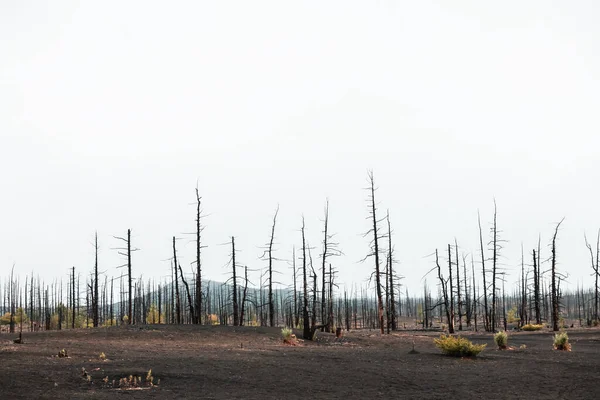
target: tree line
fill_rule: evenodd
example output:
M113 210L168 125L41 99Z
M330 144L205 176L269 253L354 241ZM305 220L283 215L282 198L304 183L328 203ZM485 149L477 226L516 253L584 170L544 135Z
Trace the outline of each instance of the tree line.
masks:
M119 276L109 276L99 271L97 232L94 237L94 264L91 272L71 267L68 278L45 282L31 274L22 279L13 272L0 284L1 308L0 324L9 332L92 327L149 324L199 324L289 326L302 328L304 339L312 339L318 330L333 332L336 328L353 329L378 329L382 334L405 328L438 329L441 325L451 333L465 329L492 331L533 323L547 323L556 331L568 320L577 321L580 326L598 324L600 229L595 243L584 242L590 258L593 287L568 291L561 287L567 277L558 268L558 237L563 220L556 224L546 258L542 256L540 236L527 256L522 248L521 269L517 283L506 289L507 275L500 262L504 241L498 226L498 214L495 202L488 242L485 238L478 213L480 247L477 264L474 255L461 250L457 239L432 253L432 269L424 275L425 280L420 294L411 296L398 273L389 209L381 214L376 197L377 189L373 173L369 171L366 214L371 226L364 236L369 242L369 249L363 261L371 270L369 282L344 288L336 280L335 257L343 254L330 226L329 201L325 203L321 242L313 259L313 247L307 242L304 216L299 223L298 247L291 248L292 260L286 261L277 254L276 239L279 206L275 209L261 259L265 264L257 285L248 280L248 267L238 261L235 235L230 238L230 278L224 282L205 280L202 275L203 219L202 199L197 187L195 191L195 260L192 274L185 274L178 259L177 238L173 235L170 278L153 279L135 275L134 253L139 250L132 242L131 229L127 229L125 235L112 237L120 246L113 248L123 259ZM277 276L290 273L292 283L289 287L278 283ZM436 284L432 289L426 280L431 273ZM288 264L284 272L274 266Z

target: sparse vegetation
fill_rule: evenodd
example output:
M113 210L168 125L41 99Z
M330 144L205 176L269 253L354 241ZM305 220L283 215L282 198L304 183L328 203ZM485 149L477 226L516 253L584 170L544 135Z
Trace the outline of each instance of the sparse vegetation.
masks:
M60 358L67 358L69 357L67 351L64 349L63 349L59 351L58 356Z
M458 336L441 335L440 338L434 339L435 345L446 355L460 357L473 357L478 355L486 346L486 344L480 345L473 344L472 342L465 338Z
M560 332L555 334L554 339L554 349L557 350L571 351L571 344L567 341L569 340L568 336L566 332Z
M544 325L542 324L527 324L522 327L523 332L524 331L538 331L544 328Z
M99 359L102 361L106 361L107 357L106 359L106 356L104 352L101 352L99 355Z
M502 350L507 349L508 338L508 334L504 331L500 331L494 335L494 341L498 347L498 349Z

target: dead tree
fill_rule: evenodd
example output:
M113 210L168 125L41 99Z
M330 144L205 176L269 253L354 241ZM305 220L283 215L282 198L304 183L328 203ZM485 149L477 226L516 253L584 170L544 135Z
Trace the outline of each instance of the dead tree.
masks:
M527 287L526 282L527 282L525 274L525 264L523 244L521 244L522 261L521 280L521 306L519 326L521 327L526 324L527 316Z
M193 323L198 324L202 324L202 277L201 250L204 246L201 245L201 235L204 228L201 226L202 213L201 198L199 195L198 187L196 187L196 258L195 295L194 303L195 305L195 315L193 315Z
M541 304L540 293L540 267L538 262L538 258L536 254L536 250L533 248L532 255L533 259L534 289L534 304L536 319L536 324L541 324L541 307L540 302Z
M10 312L9 331L11 334L15 333L15 308L16 310L15 301L15 296L16 292L14 278L14 270L15 264L13 263L9 285L9 294Z
M391 326L391 330L395 331L397 328L397 322L395 300L395 285L393 263L394 265L394 250L392 244L392 233L389 213L389 209L386 216L388 228L388 249L387 262L388 268L387 273L389 281L390 300L390 304L388 306L390 310L390 317L391 321L388 321L388 326L392 325Z
M178 264L177 260L176 243L176 239L174 235L172 239L173 255L173 262L174 278L175 296L176 318L176 324L182 324L181 313L181 302L178 283L179 279L178 278L178 273L177 268Z
M486 281L485 256L484 247L480 216L479 211L478 212L478 223L479 227L480 247L482 267L483 289L484 311L484 328L486 331L490 331L490 320L488 312L488 308L487 285Z
M556 240L558 232L560 226L564 220L564 217L556 226L552 241L551 250L552 255L551 258L551 292L552 310L553 330L558 332L559 328L559 292L557 284L557 280L559 278L556 272L556 265L557 261L556 256Z
M490 243L492 246L492 298L491 325L491 330L495 332L497 324L497 314L496 316L497 308L497 304L496 285L498 272L499 268L498 266L499 252L502 248L500 243L502 242L499 238L499 232L497 226L497 209L496 202L494 199L494 211L493 224L491 229L492 239Z
M471 254L472 271L472 275L473 295L472 303L473 305L473 315L475 331L477 332L478 330L477 317L477 289L475 277L475 269L473 257Z
M447 281L443 277L441 270L441 265L440 267L439 260L438 252L437 248L435 252L436 260L436 264L438 275L438 277L442 291L443 299L444 310L446 315L448 326L448 330L450 334L454 333L454 325L452 316L450 311L448 290L447 289Z
M327 330L333 333L333 319L329 317L327 310L327 304L328 302L326 297L327 293L325 289L327 286L326 278L327 272L327 259L331 256L338 256L342 254L338 248L339 244L332 241L334 236L329 233L329 201L327 198L326 202L324 215L323 246L321 257L321 285L322 289L321 294L321 317L323 328L323 330ZM330 274L330 283L333 279Z
M275 326L275 310L273 298L273 263L274 259L273 254L274 249L273 249L275 237L275 230L277 218L279 210L279 206L277 206L272 222L270 239L262 256L261 255L261 259L268 261L268 299L269 321L269 326Z
M308 293L307 270L307 255L306 253L307 249L305 237L305 226L304 217L302 217L302 226L301 230L302 238L302 259L303 281L303 338L306 340L312 340L309 317L309 302Z
M594 297L593 320L598 322L599 318L598 312L599 300L599 287L598 282L600 274L600 266L599 262L600 250L600 229L597 236L596 255L594 260L594 253L591 246L588 242L587 238L584 233L586 247L588 248L590 255L591 261L591 265L593 273L595 279L594 290Z
M449 286L448 293L450 305L450 315L449 328L450 332L454 332L455 320L455 311L453 283L452 264L452 259L451 246L452 245L448 244L448 262L449 278L448 282Z
M240 319L240 325L241 327L244 323L245 311L245 306L247 299L248 277L248 268L246 265L244 268L244 282L245 282L243 291L241 304Z
M76 308L76 301L75 296L76 298L75 285L75 268L73 265L72 269L71 284L71 301L72 315L71 328L73 329L75 328ZM112 306L112 298L111 300L111 308Z
M462 300L461 296L460 273L460 268L458 250L458 246L456 238L455 239L455 258L456 262L457 282L457 302L459 322L459 331L462 331Z
M128 279L128 324L132 323L133 304L132 275L132 252L139 250L138 248L132 249L131 242L131 229L127 229L127 238L125 238L114 236L114 238L125 242L126 246L125 248L118 248L114 249L117 250L119 255L126 257L127 261L126 264L121 265L117 268L127 267Z
M195 312L194 308L194 304L192 300L190 289L187 282L185 278L180 263L179 266L179 270L181 278L182 281L186 290L190 315L192 319L193 322L194 320Z
M232 277L233 291L232 295L233 303L233 322L234 326L239 326L239 307L237 295L237 288L236 265L236 256L235 243L235 239L232 235L231 239L232 251Z
M92 302L93 324L93 327L98 327L99 321L98 295L98 249L99 251L97 230L95 233L95 239L94 244L95 252L94 275L94 280Z
M293 287L294 317L294 326L297 327L299 326L299 314L298 301L297 280L296 261L295 250L295 246L293 247L292 256L293 281Z
M366 257L374 256L375 260L375 269L374 273L375 279L378 315L378 322L381 334L385 334L384 327L384 316L381 279L380 262L380 257L379 240L383 238L379 233L379 227L378 225L381 221L377 219L376 213L377 211L375 195L376 190L375 185L373 172L369 171L368 175L369 187L369 196L368 200L369 206L369 218L371 221L372 225L370 229L364 236L372 234L373 238L371 242L371 253Z
M465 293L464 297L465 301L465 312L467 328L471 326L472 314L472 310L471 297L469 291L468 278L467 273L466 260L466 256L463 252L462 258L463 264L463 278Z

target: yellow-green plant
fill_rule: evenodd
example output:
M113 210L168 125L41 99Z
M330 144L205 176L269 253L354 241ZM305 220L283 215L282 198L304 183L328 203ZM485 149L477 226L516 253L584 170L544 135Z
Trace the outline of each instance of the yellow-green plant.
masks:
M527 331L538 331L544 328L543 324L527 324L522 327L522 330Z
M293 330L291 328L285 327L281 329L281 332L284 342L291 342L293 334Z
M566 332L560 332L555 334L554 339L554 349L559 350L571 351L571 345L568 341L568 336Z
M486 346L486 344L480 345L476 345L467 339L459 336L440 335L440 338L434 339L435 344L445 355L461 357L469 357L478 355Z
M507 347L508 340L508 336L506 332L504 331L498 331L494 336L494 341L500 350L501 349L506 349Z

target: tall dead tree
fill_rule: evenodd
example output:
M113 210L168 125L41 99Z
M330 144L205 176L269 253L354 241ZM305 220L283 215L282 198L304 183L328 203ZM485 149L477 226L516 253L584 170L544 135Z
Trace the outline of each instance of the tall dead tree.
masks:
M368 200L369 206L369 218L372 224L370 229L365 235L373 234L373 238L371 242L371 253L366 257L374 256L375 260L375 269L374 273L375 279L378 315L378 322L381 334L385 334L384 325L384 312L381 281L380 260L379 240L383 237L379 235L379 228L378 224L382 221L378 220L376 215L377 209L375 195L376 190L373 172L369 171L368 175L369 187L369 196Z
M327 315L326 317L326 293L325 289L326 285L326 259L328 255L329 249L328 223L329 217L329 201L327 198L325 207L324 228L323 250L321 259L322 263L321 268L322 266L322 279L321 308L321 313L322 321L323 325L327 325L324 329L328 328L329 332L333 327L329 326L329 320Z
M329 317L329 314L327 308L328 301L327 296L328 291L326 290L327 284L326 275L327 277L327 261L329 257L342 255L342 252L338 249L339 244L333 241L334 235L330 234L329 227L329 201L327 198L325 208L324 215L323 244L321 259L321 285L322 289L321 294L321 317L323 328L323 330L327 330L333 333L333 319ZM330 283L334 280L330 271L329 275ZM332 300L330 297L330 303Z
M15 287L16 285L14 279L14 270L15 264L13 264L11 271L11 275L9 285L9 295L10 311L9 330L10 334L15 333L15 316L16 304L15 306L16 301L15 299L16 295L16 291Z
M72 315L71 328L73 329L75 328L76 308L76 302L75 281L75 268L73 265L72 269L71 284L71 303ZM112 303L111 301L111 305L112 307Z
M391 328L394 332L397 328L397 321L395 299L395 282L393 265L394 263L394 251L392 243L392 233L389 213L389 209L386 216L388 228L388 250L387 261L388 269L387 273L389 281L390 300L390 304L388 306L390 310L390 317L391 321L388 322L388 326L391 325Z
M306 253L307 249L305 235L305 224L304 217L302 217L302 226L301 230L302 238L302 258L303 280L303 338L306 340L312 340L309 317L309 302L308 293L307 270L307 255Z
M480 247L482 268L483 288L484 313L484 328L486 331L490 331L490 320L488 310L488 298L487 293L486 272L485 263L486 257L485 259L484 245L482 231L480 215L478 210L478 220L480 243Z
M184 275L180 263L179 265L179 270L181 278L182 281L186 290L190 315L192 319L193 322L194 320L195 312L194 308L194 304L192 300L190 289Z
M231 261L232 259L232 279L233 291L232 295L233 305L233 322L234 326L239 326L239 307L237 295L237 291L236 260L235 239L232 235L231 239L232 251Z
M204 228L201 226L202 212L201 198L199 195L198 187L196 187L196 258L195 262L196 266L195 287L195 297L194 301L195 307L195 315L193 315L193 323L198 324L202 324L202 277L201 250L204 246L201 245L201 235Z
M596 251L596 255L594 260L594 253L591 246L588 242L587 238L584 233L586 247L588 248L590 255L591 261L591 265L593 273L595 279L594 290L594 295L593 320L598 322L599 318L598 312L599 300L599 287L598 282L600 274L600 265L599 261L600 251L600 229L597 236Z
M564 217L556 226L552 241L551 252L551 291L552 313L553 330L558 332L559 328L559 290L557 284L557 279L559 279L556 269L557 260L556 255L556 240L558 232L560 226L564 220Z
M477 332L478 330L477 317L477 289L475 275L475 269L473 256L471 254L472 273L473 297L472 301L473 307L473 315L475 331Z
M138 248L132 249L131 242L131 229L127 229L127 237L125 238L114 236L114 238L123 241L127 247L121 248L116 248L119 255L126 257L126 263L117 268L127 267L128 279L128 324L131 324L133 319L132 312L133 314L133 294L132 283L133 279L132 274L132 252L139 250Z
M181 311L181 302L178 283L179 280L177 267L178 267L176 247L176 239L174 235L172 239L173 257L173 261L174 281L175 297L176 319L176 324L182 324Z
M538 262L538 258L536 255L536 251L537 250L533 249L532 254L533 258L534 290L534 305L536 320L536 324L541 324L541 314L540 281L540 268Z
M455 258L456 262L457 282L457 305L458 309L459 327L459 331L462 331L462 300L461 293L460 270L459 258L458 249L458 245L455 237Z
M292 256L293 281L293 287L294 317L294 326L297 327L299 326L299 314L298 301L297 280L296 261L295 250L295 246L293 247Z
M95 238L94 245L95 252L94 275L94 280L92 302L93 324L93 327L98 327L99 322L98 293L98 249L99 251L98 242L98 235L96 230L95 234Z
M247 299L248 277L248 268L246 265L244 268L244 287L243 291L241 304L240 319L240 325L241 327L244 323L245 310L245 306Z
M269 326L275 326L275 310L273 298L273 261L276 259L273 257L275 234L276 223L279 210L279 205L277 208L274 214L272 222L271 229L270 239L262 256L261 255L261 259L268 261L268 299L269 321Z
M453 284L452 263L452 259L451 246L452 245L448 244L448 262L449 278L448 282L449 286L448 293L450 304L450 313L449 330L454 333L455 321L455 312L454 293Z
M454 333L454 325L452 317L450 310L449 301L449 296L448 292L447 285L448 280L445 280L442 274L441 269L439 262L438 250L436 248L435 254L436 260L436 264L438 275L438 277L442 291L442 295L443 303L448 325L448 330L450 334Z
M491 322L491 330L495 332L497 324L497 294L497 290L496 286L498 271L498 263L499 251L501 248L500 241L498 236L499 232L497 228L497 209L496 202L494 199L494 211L493 224L491 230L492 235L492 239L490 243L492 246L492 299Z
M523 244L522 242L521 247L521 265L521 296L520 317L519 326L521 327L526 324L528 319L527 308L527 286L526 281L527 283L525 272L525 260Z

